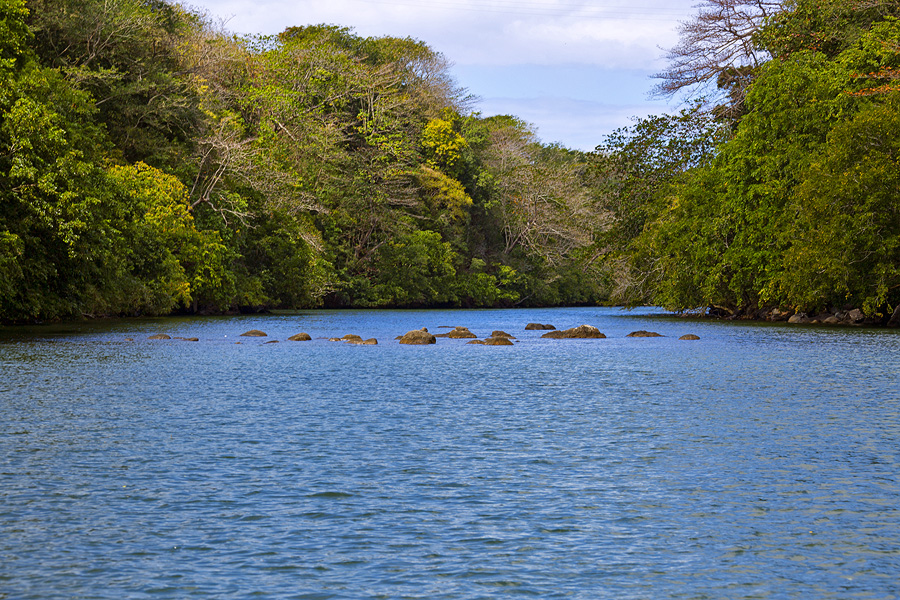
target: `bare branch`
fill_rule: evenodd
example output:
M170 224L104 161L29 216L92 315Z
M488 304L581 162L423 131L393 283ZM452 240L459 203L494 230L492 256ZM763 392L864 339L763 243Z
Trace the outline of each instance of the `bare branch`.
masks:
M755 45L755 35L768 17L781 10L784 2L779 0L703 0L697 6L699 11L693 20L680 23L680 42L667 52L669 68L653 76L661 80L654 91L657 96L669 97L684 91L692 90L696 93L708 92L714 85L731 94L734 102L742 99L752 71L767 59L767 54Z

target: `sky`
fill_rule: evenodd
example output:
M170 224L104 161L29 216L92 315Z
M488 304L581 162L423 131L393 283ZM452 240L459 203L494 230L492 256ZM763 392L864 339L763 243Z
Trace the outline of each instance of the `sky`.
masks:
M617 128L629 125L633 119L678 110L678 101L651 97L655 81L651 76L665 68L665 51L678 42L678 23L692 19L696 0L186 0L182 3L207 14L235 34L276 34L288 27L322 23L352 28L356 34L366 37L392 36L416 38L444 55L458 84L477 98L472 108L486 116L508 113L532 124L542 142L588 151L592 150Z

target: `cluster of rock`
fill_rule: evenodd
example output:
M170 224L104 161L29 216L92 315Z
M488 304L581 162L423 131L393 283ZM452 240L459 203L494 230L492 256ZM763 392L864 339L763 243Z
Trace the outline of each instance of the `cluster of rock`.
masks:
M466 327L456 326L451 331L441 334L432 334L425 328L410 331L396 338L400 344L411 345L421 345L436 344L437 338L462 339L470 339L469 344L497 346L510 346L516 338L507 332L499 330L493 331L490 336L482 340ZM564 330L558 330L552 325L531 323L526 326L526 330L549 330L540 337L551 339L605 339L606 335L593 326L584 325ZM378 345L376 338L365 339L355 334L347 334L341 337L326 338L330 341L359 345ZM150 340L167 340L176 339L188 341L199 341L199 338L171 337L165 334L157 334L149 337ZM641 330L630 333L627 337L664 337L658 333ZM288 338L289 341L309 341L313 338L307 333L301 332ZM250 330L241 334L240 337L268 337L265 332L258 330ZM680 340L698 340L698 336L690 334L681 337ZM268 340L266 344L278 343L278 340Z
M793 324L828 325L880 325L884 319L867 317L860 309L855 309L823 312L816 315L809 315L805 313L794 313L785 319L784 314L777 310L773 311L774 317L770 318L771 321L786 321ZM885 325L889 327L900 327L900 305Z
M875 326L900 327L900 305L898 305L891 316L886 321L884 317L867 316L860 308L835 308L814 314L776 308L768 308L740 311L734 311L721 307L711 307L706 314L711 317L733 320L761 320L773 322L786 322L792 324L810 324L856 326Z
M516 339L513 335L501 330L494 330L488 338L481 340L476 339L467 343L470 344L496 346L509 346L513 345L512 340Z

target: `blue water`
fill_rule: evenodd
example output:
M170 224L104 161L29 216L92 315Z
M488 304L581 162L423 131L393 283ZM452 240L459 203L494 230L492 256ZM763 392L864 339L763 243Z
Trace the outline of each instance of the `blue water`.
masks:
M134 320L0 330L0 598L396 598L461 599L490 598L900 598L900 335L892 331L689 321L610 309L581 308L519 311L341 311L234 317ZM413 328L465 325L482 338L501 328L519 338L513 347L484 347L441 338L435 346L400 346L393 338ZM566 328L591 323L609 336L606 340L545 340L523 326L532 320ZM378 339L378 346L283 341L302 330L319 339L353 333ZM200 342L146 340L158 332L200 338ZM658 331L664 338L625 338L638 328ZM253 327L268 332L268 338L238 337ZM678 341L683 333L698 333L700 341Z

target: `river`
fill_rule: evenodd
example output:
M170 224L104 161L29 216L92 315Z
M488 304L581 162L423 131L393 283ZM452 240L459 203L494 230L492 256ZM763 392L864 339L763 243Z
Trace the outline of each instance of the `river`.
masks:
M0 599L285 598L311 599L650 598L897 598L900 594L900 336L897 331L687 320L657 316L652 309L573 308L540 310L426 311L314 311L249 316L120 320L0 330ZM437 334L460 324L483 338L498 328L518 338L513 346L487 347L445 338L430 346L401 346L394 337L422 326ZM523 328L527 322L596 326L609 337L599 340L549 340ZM378 346L360 346L324 340L350 333L378 339ZM198 338L198 342L146 339L155 333ZM629 339L625 334L644 328L665 337ZM315 338L307 342L285 341L302 330ZM267 338L239 337L248 329L264 330ZM686 332L700 336L695 342L677 339Z

